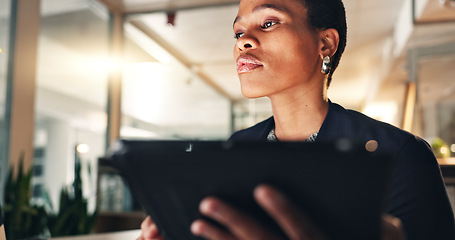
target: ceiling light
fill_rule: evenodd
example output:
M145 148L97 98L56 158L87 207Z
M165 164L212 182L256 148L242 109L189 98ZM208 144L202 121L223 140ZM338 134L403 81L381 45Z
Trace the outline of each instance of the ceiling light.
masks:
M82 154L87 153L89 152L90 148L87 144L78 144L76 147L77 152Z

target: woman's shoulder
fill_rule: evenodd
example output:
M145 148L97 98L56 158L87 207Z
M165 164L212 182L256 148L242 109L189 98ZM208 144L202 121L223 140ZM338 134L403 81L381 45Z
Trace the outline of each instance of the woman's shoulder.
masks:
M274 127L274 121L273 117L269 117L269 118L261 122L260 122L253 126L238 131L232 134L232 135L229 139L229 140L238 141L265 141L269 133Z

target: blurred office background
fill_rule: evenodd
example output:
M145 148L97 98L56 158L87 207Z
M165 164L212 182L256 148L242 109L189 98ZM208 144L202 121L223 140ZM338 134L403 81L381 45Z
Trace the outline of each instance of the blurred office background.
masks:
M80 163L84 197L88 199L90 211L99 208L98 231L107 231L102 222L111 219L131 218L133 227L144 215L135 212L134 200L122 190L123 183L116 175L101 168L98 159L104 156L110 144L118 138L139 139L227 139L232 132L252 125L270 116L271 112L268 99L249 100L242 97L232 54L234 43L232 24L237 12L238 0L0 0L0 9L0 199L3 204L5 180L10 166L17 166L22 152L26 167L34 166L33 197L38 202L52 202L54 210L58 207L60 190L74 182L76 161ZM419 135L431 143L437 140L444 141L446 148L445 157L454 156L455 148L455 0L344 0L348 18L348 45L329 91L329 98L347 108L351 108Z

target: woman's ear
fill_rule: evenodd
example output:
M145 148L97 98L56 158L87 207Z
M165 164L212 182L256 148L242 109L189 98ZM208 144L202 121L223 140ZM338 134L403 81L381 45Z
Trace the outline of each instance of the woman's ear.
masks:
M332 28L331 28L324 30L320 31L320 42L321 46L320 50L320 54L322 58L326 56L332 57L336 52L338 48L339 40L339 35L337 30Z

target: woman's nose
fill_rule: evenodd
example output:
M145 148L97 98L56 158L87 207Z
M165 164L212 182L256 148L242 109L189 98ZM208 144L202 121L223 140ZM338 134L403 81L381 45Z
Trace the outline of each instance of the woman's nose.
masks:
M245 34L237 40L237 47L240 51L244 51L249 49L253 49L257 48L259 44L258 40L250 35Z

